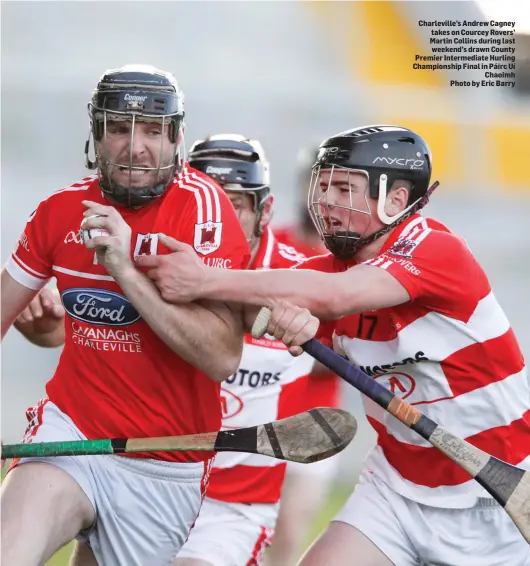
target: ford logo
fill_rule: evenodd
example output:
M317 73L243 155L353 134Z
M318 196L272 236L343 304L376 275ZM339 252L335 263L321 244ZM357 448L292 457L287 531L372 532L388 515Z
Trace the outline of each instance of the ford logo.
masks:
M68 314L75 319L95 325L114 326L123 326L132 324L141 318L139 314L127 298L115 292L105 290L90 288L75 288L64 291L61 295L62 301L65 309Z

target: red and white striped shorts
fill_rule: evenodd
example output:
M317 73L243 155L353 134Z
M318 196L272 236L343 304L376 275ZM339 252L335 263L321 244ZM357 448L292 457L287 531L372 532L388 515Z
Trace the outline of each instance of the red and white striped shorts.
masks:
M252 504L230 503L216 500L206 497L195 525L192 530L188 539L178 554L178 558L191 558L205 561L216 566L260 566L263 561L264 552L272 542L278 510L278 504Z

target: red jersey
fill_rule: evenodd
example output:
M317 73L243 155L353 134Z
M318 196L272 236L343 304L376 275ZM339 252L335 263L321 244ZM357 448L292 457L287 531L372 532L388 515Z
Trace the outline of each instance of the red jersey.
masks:
M316 372L310 376L306 384L305 392L299 396L301 403L299 407L300 411L308 410L317 406L340 407L340 379L332 372L321 366L317 366ZM315 256L328 253L327 249L322 241L316 245L300 238L298 230L296 226L292 225L275 230L275 234L278 240L284 244L292 247L302 253L309 258Z
M363 263L388 271L405 287L411 298L409 302L392 307L350 316L324 325L322 330L333 343L334 350L344 355L368 374L446 429L502 460L528 469L530 465L530 390L523 357L509 322L494 296L486 275L463 241L440 223L416 214L395 229L378 256ZM369 399L362 396L367 417L378 436L377 444L366 459L367 468L398 493L409 499L437 507L462 508L473 506L478 497L488 497L488 493L463 470L426 441ZM327 255L309 260L300 267L332 272L344 271L353 265Z
M300 395L314 364L314 359L305 353L298 357L293 357L282 342L267 335L258 340L246 334L242 358L237 372L222 383L221 393L223 410L223 428L228 429L254 426L290 416L299 412ZM286 469L286 462L257 454L235 453L218 453L215 459L206 496L217 500L241 503L278 503ZM258 270L269 269L290 268L305 258L291 247L278 242L271 230L267 229L263 235L256 256L249 268Z
M105 269L96 262L94 251L87 250L80 238L79 230L85 208L81 203L85 199L109 205L101 192L97 178L92 176L56 192L41 202L29 219L24 232L6 267L11 276L20 283L32 289L41 289L51 277L55 275L65 312L65 342L58 366L46 389L49 399L71 418L88 439L116 437L153 437L219 431L221 424L220 385L178 356L153 332ZM158 233L164 233L193 246L200 258L228 267L243 269L249 262L249 247L229 199L213 180L186 165L162 197L138 210L116 207L131 229L131 255L168 253L158 241ZM203 461L213 455L205 452L158 453L140 456L172 461Z
M317 244L314 243L302 238L299 230L296 225L289 225L273 229L274 233L278 241L293 247L303 254L308 258L327 253L328 251L323 242L320 239Z

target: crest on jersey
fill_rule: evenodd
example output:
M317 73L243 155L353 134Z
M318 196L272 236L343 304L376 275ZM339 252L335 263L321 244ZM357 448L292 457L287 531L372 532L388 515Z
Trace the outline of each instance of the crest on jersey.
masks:
M142 255L157 255L158 239L158 233L149 233L145 234L139 233L138 232L133 255L134 259L135 258Z
M194 249L199 253L203 255L207 255L216 251L220 246L221 242L222 226L222 222L205 222L207 223L195 224L194 243Z
M403 257L411 259L412 253L417 246L419 242L407 239L400 239L385 253Z

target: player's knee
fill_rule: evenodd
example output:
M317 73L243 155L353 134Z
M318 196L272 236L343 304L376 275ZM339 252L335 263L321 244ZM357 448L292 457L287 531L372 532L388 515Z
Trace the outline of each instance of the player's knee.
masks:
M4 521L24 521L26 516L32 521L35 515L43 518L40 522L44 528L47 524L49 529L64 529L76 531L73 536L79 531L90 527L95 520L95 512L89 499L77 482L64 470L52 464L40 462L29 462L18 465L9 472L2 487L2 517ZM31 501L31 508L21 503L25 501ZM49 513L49 522L46 521L45 512Z
M338 521L331 523L324 532L308 551L298 566L323 566L329 564L336 566L349 566L354 555L362 558L362 563L372 566L392 566L392 562L360 531L351 525Z

